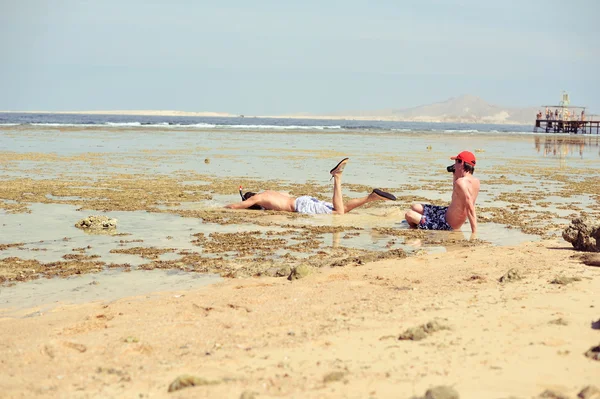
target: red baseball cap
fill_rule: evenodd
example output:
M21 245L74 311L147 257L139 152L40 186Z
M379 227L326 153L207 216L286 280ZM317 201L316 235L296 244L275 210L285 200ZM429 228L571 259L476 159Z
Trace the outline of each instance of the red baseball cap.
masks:
M456 160L460 160L474 167L476 163L476 159L474 154L468 151L462 151L456 156L449 159Z

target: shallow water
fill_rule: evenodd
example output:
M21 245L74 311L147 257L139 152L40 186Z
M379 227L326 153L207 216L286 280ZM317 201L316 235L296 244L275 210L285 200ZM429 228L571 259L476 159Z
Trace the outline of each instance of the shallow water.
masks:
M61 173L78 175L83 171L92 178L98 175L120 171L123 165L129 173L171 174L181 170L191 170L220 177L247 177L266 180L277 179L300 183L310 180L327 181L329 169L342 157L347 156L352 159L345 173L345 180L352 183L388 187L406 183L406 172L416 171L421 179L445 174L445 166L451 163L449 156L468 148L476 150L479 161L477 174L484 179L493 174L495 168L518 160L542 167L563 167L593 168L598 165L599 156L598 137L563 137L562 142L556 135L540 135L504 136L496 134L442 134L434 132L383 132L363 131L341 132L198 130L161 131L156 129L89 129L85 131L39 129L19 129L18 134L5 127L0 130L0 147L11 152L52 154L66 158L41 174L50 176ZM36 167L36 162L20 161L17 168L10 171L11 176L26 175L27 171ZM90 153L98 154L97 162L104 162L100 167L71 158ZM163 157L156 163L152 156Z
M32 317L39 316L61 305L77 304L97 301L109 302L126 297L132 297L167 291L183 291L196 288L215 283L221 280L219 276L194 273L188 273L177 270L134 270L125 272L117 269L108 269L99 273L64 278L42 279L26 282L10 287L0 287L0 318L7 317Z
M191 129L163 130L155 128L8 127L0 127L0 146L6 159L0 157L0 181L20 177L46 179L84 176L91 181L116 173L151 175L175 175L180 172L194 171L204 175L230 179L232 187L230 196L214 194L211 200L180 204L179 209L221 208L225 204L239 200L237 179L250 178L264 181L264 187L245 187L253 191L268 189L268 180L277 180L297 185L311 180L322 185L329 184L329 170L343 157L351 157L344 173L344 183L386 188L411 187L410 191L395 190L394 194L425 197L433 202L449 200L451 191L451 175L444 170L451 162L449 157L465 149L474 150L478 159L476 175L483 183L477 206L486 207L515 205L496 199L500 193L543 191L545 206L530 205L531 209L555 212L565 221L571 211L558 208L573 202L584 208L597 200L584 193L573 198L564 198L554 195L563 185L552 178L509 173L524 166L565 172L571 168L588 170L593 174L600 166L599 138L550 135L503 135L491 133L448 133L413 131L381 131L371 130L333 131L222 129ZM99 256L99 260L109 263L128 263L134 266L149 262L141 256L109 253L113 250L137 246L175 249L174 253L160 255L161 260L177 259L181 250L202 251L191 242L195 233L257 231L281 231L277 226L264 227L251 224L222 225L165 213L131 212L108 212L103 215L118 219L118 232L130 234L126 236L92 235L73 227L80 218L100 212L78 211L75 206L58 204L31 204L31 214L8 214L0 209L0 244L25 242L24 249L8 248L0 253L1 258L13 256L45 262L56 261L76 248L91 247L85 254ZM113 298L105 286L123 294L134 274L141 293L178 288L182 281L170 277L158 286L162 271L134 271L126 273L110 270L97 274L62 280L40 280L0 289L0 302L9 307L19 303L40 307L42 303L71 302L75 288L87 293L86 300ZM321 215L285 223L333 226L338 225L362 227L359 235L344 238L344 233L325 233L320 237L322 248L345 247L379 251L396 248L412 251L444 252L453 248L379 235L374 229L384 227L407 229L406 223L402 222L404 209L394 203L385 203L383 208L363 208L343 216ZM539 238L501 224L480 223L478 237L495 245L514 245ZM514 184L486 184L486 180L498 179L502 176L512 179ZM39 160L18 159L18 154L39 154ZM469 239L470 231L467 223L457 237ZM107 279L85 289L80 288L94 279ZM367 194L346 190L344 194L354 198ZM448 238L449 232L430 232L431 236ZM182 180L182 184L207 185L207 182ZM29 302L20 294L43 299ZM278 222L277 216L270 215L266 218ZM49 193L48 199L62 199Z

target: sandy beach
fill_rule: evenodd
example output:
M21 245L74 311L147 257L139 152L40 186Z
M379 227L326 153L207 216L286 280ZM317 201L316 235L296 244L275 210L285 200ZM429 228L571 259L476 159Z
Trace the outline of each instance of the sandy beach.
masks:
M598 138L409 133L261 131L188 129L20 126L0 128L3 149L0 153L0 221L0 392L2 397L168 397L421 398L434 386L448 386L465 398L495 398L576 397L587 385L598 385L600 330L600 268L584 264L584 255L562 239L561 233L573 218L583 215L595 220L600 216L598 171ZM482 165L476 173L483 183L478 206L480 233L471 238L468 226L455 233L410 230L402 220L404 210L414 201L448 202L449 194L448 158L466 146L474 149ZM297 195L310 193L326 200L331 193L328 171L343 155L352 158L344 173L344 196L352 199L378 187L397 194L397 202L377 202L340 217L225 210L222 205L239 200L238 186L256 190L269 188ZM90 214L116 219L116 228L98 232L84 231L74 225Z
M302 279L291 281L281 278L254 278L232 279L198 290L122 299L114 302L60 307L51 312L22 319L1 320L2 392L4 397L281 397L311 398L420 397L432 386L451 385L464 398L530 398L549 390L574 398L581 389L598 381L600 363L583 355L593 346L599 345L600 269L582 265L568 244L558 241L548 241L514 247L464 249L441 255L428 255L320 270ZM401 332L434 320L449 329L434 332L420 340L398 340ZM207 384L169 393L169 385L180 375L190 375ZM500 283L498 279L514 267L522 276L522 280ZM551 283L560 276L577 278L572 283Z

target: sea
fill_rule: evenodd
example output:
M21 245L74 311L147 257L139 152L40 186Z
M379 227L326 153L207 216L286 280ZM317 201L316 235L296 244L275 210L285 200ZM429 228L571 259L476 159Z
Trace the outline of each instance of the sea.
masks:
M351 131L387 132L419 132L527 134L533 132L533 125L487 124L439 123L340 119L283 118L271 117L208 117L174 116L118 115L75 114L37 113L0 113L0 126L29 126L66 127L140 127L166 129L209 129L278 130Z

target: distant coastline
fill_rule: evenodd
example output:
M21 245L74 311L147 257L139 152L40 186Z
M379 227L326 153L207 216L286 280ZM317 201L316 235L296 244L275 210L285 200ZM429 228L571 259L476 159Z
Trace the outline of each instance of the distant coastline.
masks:
M32 113L65 114L109 115L150 116L197 117L227 117L299 119L373 121L399 122L449 123L472 124L488 124L529 125L535 122L536 115L539 111L538 107L524 107L518 108L493 105L476 96L470 95L464 95L448 99L444 101L410 108L394 108L375 110L350 110L315 114L304 112L280 115L243 115L226 112L164 110L104 110L82 111L0 111L0 113Z
M490 120L475 118L466 118L450 116L442 118L429 117L427 116L407 118L392 116L347 115L312 115L308 114L290 115L241 115L222 112L200 112L186 111L164 110L106 110L84 111L26 111L0 110L0 114L25 114L88 115L105 115L138 116L209 117L247 118L284 119L303 119L326 120L381 121L390 122L413 122L436 123L460 123L483 124L525 124L512 121Z

